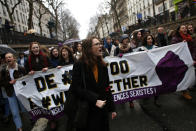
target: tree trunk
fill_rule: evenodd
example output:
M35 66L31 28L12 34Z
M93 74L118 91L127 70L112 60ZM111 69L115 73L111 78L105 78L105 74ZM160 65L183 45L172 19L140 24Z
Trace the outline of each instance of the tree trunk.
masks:
M104 31L103 26L102 19L100 19L101 25L103 36L104 38Z
M115 14L117 19L118 26L119 24L120 31L122 34L122 30L119 18L118 14L115 8L114 12L115 10Z
M107 23L106 16L104 16L105 20L106 28L107 28L108 34L109 36L109 31Z
M162 0L163 8L163 17L164 15L163 20L165 22L167 22L166 14L164 1L166 0Z
M153 6L153 15L154 19L156 14L155 13L155 4L154 0L152 0Z
M32 21L33 13L33 1L31 0L29 3L28 1L29 5L29 12L28 25L28 30L32 29L33 27L33 19Z
M14 23L13 14L12 15L9 9L7 9L8 14L10 19L10 22L13 26Z
M43 36L42 32L41 19L41 17L39 21L40 34L42 36Z
M98 38L100 38L99 31L98 33L97 29L95 29L98 36Z
M56 39L58 39L58 14L56 9L55 12L55 22L56 26L55 31L56 35Z

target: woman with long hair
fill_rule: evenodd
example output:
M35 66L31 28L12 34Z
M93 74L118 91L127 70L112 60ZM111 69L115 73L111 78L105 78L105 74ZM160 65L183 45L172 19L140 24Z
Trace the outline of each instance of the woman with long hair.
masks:
M73 64L74 62L73 54L71 50L68 46L63 46L60 50L59 65L59 66L70 65L68 64Z
M37 42L31 42L30 45L29 49L30 53L26 62L25 67L25 68L29 74L34 74L35 71L40 71L45 72L47 71L49 66L50 66L50 62L48 57L44 54L40 48L40 44Z
M131 43L131 48L134 49L138 47L142 46L142 41L143 37L141 31L136 31L134 32L133 33L133 38L131 40L130 45Z
M80 43L74 43L74 58L77 60L81 57L82 53L82 44Z
M111 114L112 120L117 115L115 111L114 103L109 84L109 78L107 69L107 65L104 61L102 55L102 46L103 46L100 42L97 37L91 37L83 42L82 56L79 60L79 61L75 63L73 68L72 85L70 89L75 96L79 99L80 99L84 100L88 102L89 108L87 120L87 125L85 128L81 129L78 128L75 130L80 131L109 131L109 112L111 112ZM84 80L86 84L86 89L84 89L83 81L83 77L85 77ZM82 72L86 72L83 75Z
M54 47L54 48L51 49L50 56L50 62L53 68L57 67L59 64L59 53L58 49Z
M188 34L187 27L184 25L179 25L181 26L177 26L179 27L177 28L175 36L172 38L171 44L176 44L180 42L187 42L188 44L189 49L193 57L193 55L192 48L194 44L193 40L190 34ZM183 95L184 98L188 100L191 100L192 98L192 97L188 91L189 90L184 90L182 95ZM196 60L194 60L194 64L196 64Z
M143 46L140 48L143 50L149 50L153 49L157 47L155 44L155 40L153 36L151 35L146 35L143 40Z

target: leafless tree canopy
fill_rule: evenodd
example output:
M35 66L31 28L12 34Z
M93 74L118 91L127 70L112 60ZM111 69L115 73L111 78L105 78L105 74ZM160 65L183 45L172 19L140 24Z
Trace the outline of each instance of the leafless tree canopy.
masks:
M61 19L60 17L61 22L62 30L63 28L64 37L65 41L67 39L75 38L79 38L79 26L80 26L78 22L76 20L71 14L69 10L62 10L61 13Z
M38 2L37 0L39 7L39 9L35 10L34 11L35 16L38 18L39 22L38 24L40 29L40 34L42 37L42 26L43 22L42 24L42 18L45 14L49 13L48 8L47 10L43 4L45 2L43 0L39 0Z
M89 26L89 30L88 33L89 31L88 36L89 38L94 31L97 33L97 34L99 38L99 34L97 29L96 26L98 22L98 15L96 15L90 18Z
M52 12L54 13L55 21L56 28L55 29L56 34L56 38L58 38L58 32L59 22L58 23L59 19L60 10L61 8L64 4L63 0L46 0L47 4L52 8Z
M22 1L23 0L17 0L17 1L12 3L11 5L11 3L9 4L7 0L0 0L0 2L7 10L10 20L11 24L15 24L14 23L13 15L16 8Z

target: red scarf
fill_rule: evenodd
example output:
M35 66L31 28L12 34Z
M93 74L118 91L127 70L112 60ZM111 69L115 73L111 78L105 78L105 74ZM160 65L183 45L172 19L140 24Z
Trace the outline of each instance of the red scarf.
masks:
M191 35L187 34L184 34L180 32L180 34L183 40L186 40L188 42L192 42L192 38Z
M46 57L40 50L39 55L43 57L44 62L44 66L47 67L48 67L47 57ZM29 55L28 64L29 62L29 66L30 72L32 70L32 66L31 61L32 55Z

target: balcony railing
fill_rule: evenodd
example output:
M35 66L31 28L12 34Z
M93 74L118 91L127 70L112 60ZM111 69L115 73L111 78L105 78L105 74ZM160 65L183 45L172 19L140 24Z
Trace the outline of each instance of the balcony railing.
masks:
M157 5L161 3L162 2L164 1L162 0L154 0L154 3Z
M41 36L36 35L32 34L25 34L21 32L17 32L12 30L8 30L4 28L0 28L0 44L17 45L22 45L29 44L31 42L36 41L43 45L58 44L56 43L62 42L57 40L56 39L52 39Z

